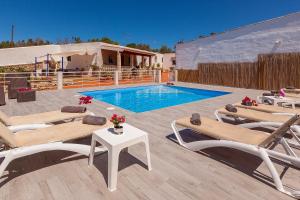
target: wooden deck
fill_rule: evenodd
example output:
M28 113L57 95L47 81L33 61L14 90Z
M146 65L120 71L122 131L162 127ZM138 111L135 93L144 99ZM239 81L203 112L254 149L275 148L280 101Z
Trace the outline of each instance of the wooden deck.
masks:
M256 97L262 91L233 88L217 87L194 84L178 83L185 86L234 92L232 94L173 107L137 114L117 108L113 112L105 109L112 106L102 102L95 101L87 107L97 114L109 117L114 113L125 114L129 123L148 132L150 139L150 147L153 170L149 173L142 161L146 161L143 145L137 145L129 148L129 153L121 153L118 180L118 190L110 193L107 188L107 153L95 157L94 166L88 167L88 161L86 157L67 152L50 152L34 155L19 159L9 165L9 170L0 180L0 199L18 200L29 199L131 199L181 199L249 199L253 200L260 199L293 199L275 190L267 170L260 160L250 155L229 149L217 148L200 152L192 152L183 148L172 140L173 133L169 123L173 120L198 111L203 116L213 117L213 111L224 104L237 102L244 96ZM59 109L62 105L78 104L78 91L91 90L95 88L84 89L71 89L60 91L43 91L37 92L37 102L18 103L14 100L9 100L7 105L0 107L0 110L10 115L22 115ZM300 170L278 163L275 168L280 172L285 185L300 189ZM79 142L90 143L90 138Z

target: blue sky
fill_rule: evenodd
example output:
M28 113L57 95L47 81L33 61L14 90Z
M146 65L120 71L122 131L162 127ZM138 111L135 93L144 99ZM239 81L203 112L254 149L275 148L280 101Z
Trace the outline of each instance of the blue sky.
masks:
M54 42L59 39L70 38L73 36L78 36L85 40L89 38L107 36L119 42L124 45L131 42L144 43L150 44L153 47L158 47L165 44L171 47L179 40L183 40L187 41L212 32L221 32L229 29L294 12L300 11L300 0L184 0L180 1L174 0L153 0L149 1L139 0L86 0L82 1L70 0L0 0L0 40L9 40L11 25L15 24L15 40L17 40L40 37Z

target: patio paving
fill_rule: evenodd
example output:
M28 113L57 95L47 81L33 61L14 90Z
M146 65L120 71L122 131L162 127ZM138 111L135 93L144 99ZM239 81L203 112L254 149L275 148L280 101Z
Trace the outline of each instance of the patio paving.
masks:
M126 115L127 122L149 133L151 157L153 170L149 172L144 164L138 160L146 161L143 144L129 148L129 153L121 152L118 179L118 190L110 193L107 188L107 153L95 157L94 166L88 168L88 159L84 156L79 156L73 153L59 151L42 153L18 159L9 165L8 170L0 180L0 199L18 200L29 199L161 199L284 199L294 199L275 190L266 167L257 158L245 153L228 149L218 148L203 151L199 153L185 149L172 140L173 133L169 123L175 119L190 115L194 112L198 112L203 116L214 118L213 114L214 110L228 103L233 103L239 101L246 95L254 98L263 91L246 89L183 83L177 85L199 88L227 91L233 92L231 94L214 98L137 114L118 108L112 111L105 109L111 105L94 100L92 104L87 105L88 109L99 115L109 117L114 113ZM91 90L100 88L86 88L84 89L72 89L57 91L43 91L37 92L37 102L18 103L14 100L7 100L7 105L1 106L0 110L9 115L22 115L59 109L65 105L78 105L78 92ZM299 169L295 169L282 163L277 163L276 167L281 176L285 185L300 188L300 176ZM85 139L80 142L90 143L90 139ZM99 89L113 88L112 86Z

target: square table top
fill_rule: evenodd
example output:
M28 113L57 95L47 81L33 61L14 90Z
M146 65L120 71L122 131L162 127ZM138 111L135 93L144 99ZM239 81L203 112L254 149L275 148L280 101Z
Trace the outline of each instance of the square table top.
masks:
M123 134L119 135L115 134L112 127L108 127L94 131L93 133L96 138L96 139L109 144L110 145L114 146L122 144L127 143L133 140L138 139L147 135L147 133L146 132L135 127L127 123L123 123L125 124L122 124L123 128Z

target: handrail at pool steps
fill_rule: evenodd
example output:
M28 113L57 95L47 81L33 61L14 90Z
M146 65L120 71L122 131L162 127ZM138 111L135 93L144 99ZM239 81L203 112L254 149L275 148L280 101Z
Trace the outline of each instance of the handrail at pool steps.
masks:
M161 70L134 69L126 68L119 71L114 69L110 70L106 70L102 69L95 71L90 70L88 71L65 71L47 72L43 71L21 72L0 73L0 82L4 87L7 92L7 86L12 78L22 78L26 77L32 88L36 90L52 90L61 89L76 88L97 87L113 85L147 83L155 83L153 82L162 83L162 75Z

